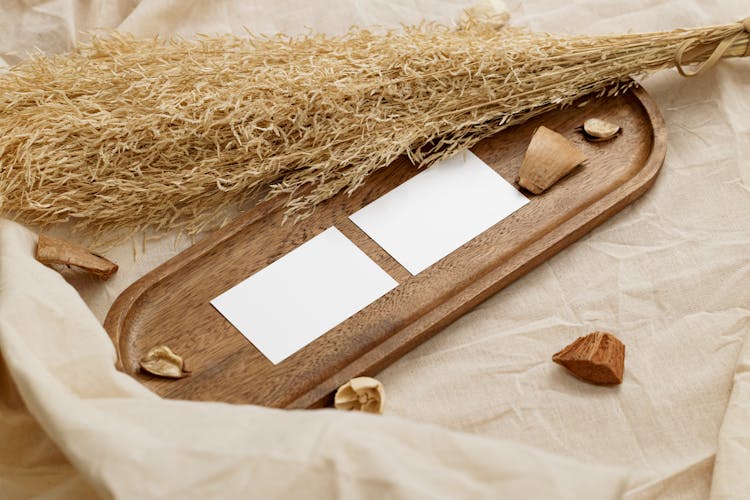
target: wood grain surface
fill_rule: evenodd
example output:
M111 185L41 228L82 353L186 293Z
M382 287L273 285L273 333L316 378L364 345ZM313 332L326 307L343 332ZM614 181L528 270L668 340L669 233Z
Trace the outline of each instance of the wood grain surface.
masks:
M210 400L288 408L320 407L329 403L336 388L358 374L372 376L469 310L597 226L644 193L653 184L666 154L666 128L658 109L643 89L636 89L622 96L594 99L587 105L549 113L486 139L471 150L510 182L515 182L525 149L535 128L542 124L568 137L587 155L588 160L544 194L531 197L530 203L414 277L348 219L349 215L419 172L404 158L372 175L365 185L349 197L342 193L318 207L313 216L298 223L282 223L280 200L263 203L141 278L117 298L104 323L117 349L118 367L164 397L197 400ZM332 225L338 228L397 281L399 286L276 366L271 363L208 302ZM164 343L185 358L191 376L177 380L160 379L139 371L138 360L151 347ZM588 143L576 129L588 117L599 117L622 125L623 133L612 142Z

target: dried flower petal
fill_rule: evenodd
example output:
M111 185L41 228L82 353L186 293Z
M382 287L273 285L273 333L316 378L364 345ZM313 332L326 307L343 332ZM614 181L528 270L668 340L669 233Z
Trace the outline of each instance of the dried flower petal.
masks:
M610 140L621 132L621 128L619 125L597 118L592 118L585 121L582 127L585 137L590 141L597 142Z
M361 411L371 413L382 413L385 403L385 392L383 386L378 380L368 377L356 377L340 387L337 391L334 400L334 405L337 409Z
M186 376L190 372L185 369L183 359L177 355L167 346L158 346L151 349L140 361L140 365L143 370L155 375L167 378L181 378Z
M118 266L114 263L104 258L89 251L88 249L65 240L51 237L41 233L38 238L38 242L35 256L38 261L48 266L61 265L70 266L74 266L103 280L107 280L110 277L118 270Z
M540 194L548 189L558 181L569 173L577 166L586 160L586 156L573 145L570 141L560 134L541 125L533 134L519 170L518 184L522 187L535 194Z

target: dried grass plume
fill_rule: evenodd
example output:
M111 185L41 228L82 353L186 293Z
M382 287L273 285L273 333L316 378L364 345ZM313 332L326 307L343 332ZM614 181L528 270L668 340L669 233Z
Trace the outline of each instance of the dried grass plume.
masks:
M674 66L678 51L682 62L700 62L721 51L718 58L748 54L748 22L660 33L602 36L557 36L506 26L507 17L469 15L457 28L429 23L381 33L356 28L341 36L205 36L194 39L137 39L125 34L100 35L68 55L32 57L0 76L0 212L27 222L45 225L71 221L88 233L180 228L192 234L221 219L229 206L237 205L259 190L288 196L289 214L305 213L341 190L355 190L369 174L405 154L420 167L467 148L487 136L586 95L623 92L633 84L630 76Z

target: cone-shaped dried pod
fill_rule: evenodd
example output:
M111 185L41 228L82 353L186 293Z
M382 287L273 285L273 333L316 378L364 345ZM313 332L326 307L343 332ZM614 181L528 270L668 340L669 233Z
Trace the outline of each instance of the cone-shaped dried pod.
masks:
M563 136L541 125L534 134L524 157L519 173L518 184L534 194L540 194L548 189L560 179L566 175L574 168L586 160L585 155Z
M612 334L604 332L594 332L586 336L581 337L553 356L552 360L566 368L577 377L585 381L599 385L616 385L622 382L624 367L625 346Z
M371 413L382 413L385 403L385 392L383 386L378 380L368 377L356 377L340 387L335 394L334 405L336 409L361 411Z

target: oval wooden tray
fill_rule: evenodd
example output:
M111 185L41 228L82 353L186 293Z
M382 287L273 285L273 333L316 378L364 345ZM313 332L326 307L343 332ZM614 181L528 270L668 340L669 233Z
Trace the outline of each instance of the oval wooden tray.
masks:
M281 224L283 210L277 201L263 203L138 280L118 297L106 318L105 325L117 349L118 367L164 397L254 404L298 409L325 405L338 386L356 375L374 374L469 310L577 239L635 200L652 185L666 155L666 128L657 107L643 89L637 89L622 96L592 100L587 106L552 112L480 142L472 151L509 181L514 182L533 129L542 124L567 136L585 152L589 160L543 195L533 196L528 204L415 277L410 274L348 219L349 215L419 172L403 158L375 174L351 196L339 195L320 206L311 217L297 224ZM277 365L271 363L209 304L210 300L329 227L334 225L400 283L398 287ZM137 361L150 348L164 343L185 358L192 375L180 380L159 379L140 372ZM611 142L587 143L576 130L585 118L596 116L623 125L623 134Z

